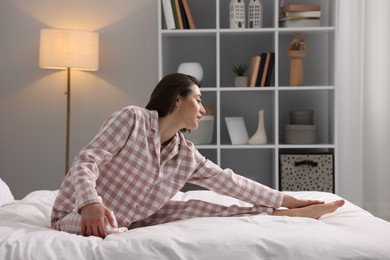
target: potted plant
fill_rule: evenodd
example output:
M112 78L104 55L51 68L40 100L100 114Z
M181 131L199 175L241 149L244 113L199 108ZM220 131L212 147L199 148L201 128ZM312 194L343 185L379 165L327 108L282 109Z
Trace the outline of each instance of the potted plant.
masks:
M248 69L248 65L244 63L237 66L234 65L233 67L233 71L236 76L234 80L234 85L237 87L246 87L247 85L247 78L245 75Z

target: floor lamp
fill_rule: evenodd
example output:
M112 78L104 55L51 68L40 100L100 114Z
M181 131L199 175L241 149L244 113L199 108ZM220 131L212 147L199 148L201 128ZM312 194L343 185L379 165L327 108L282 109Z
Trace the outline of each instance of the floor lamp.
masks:
M69 153L70 131L70 116L71 112L70 105L71 98L70 87L70 74L72 69L81 70L94 71L98 70L98 61L99 37L97 32L55 29L42 29L40 33L40 44L39 67L47 69L67 69L67 89L66 93L67 97L66 128L66 148L65 171L65 175L69 170Z

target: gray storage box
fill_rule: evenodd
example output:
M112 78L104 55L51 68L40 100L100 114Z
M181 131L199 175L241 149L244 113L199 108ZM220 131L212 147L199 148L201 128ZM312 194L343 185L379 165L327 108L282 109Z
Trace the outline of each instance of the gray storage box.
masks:
M312 110L298 110L294 111L290 111L290 124L295 125L313 125L313 117L314 111Z
M280 174L279 189L283 191L315 191L334 192L334 167L333 154L280 154Z
M206 115L202 117L200 121L197 129L190 132L188 132L184 133L185 138L190 141L194 143L193 144L197 145L202 144L208 144L212 142L213 133L214 125L214 116L212 115Z
M285 125L284 129L285 139L285 143L288 144L316 144L318 141L318 130L316 125Z

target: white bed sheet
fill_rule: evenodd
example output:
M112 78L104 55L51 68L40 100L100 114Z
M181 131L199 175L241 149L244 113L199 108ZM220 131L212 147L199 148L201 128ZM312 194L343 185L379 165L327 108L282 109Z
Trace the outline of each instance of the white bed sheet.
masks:
M119 234L112 234L103 239L95 237L84 237L53 230L49 228L51 206L58 191L36 191L11 204L0 207L0 260L17 259L133 259L140 260L165 259L169 260L182 259L239 260L266 259L390 259L390 223L376 217L349 202L335 212L324 216L319 220L304 218L278 217L264 215L222 218L197 218L132 230ZM234 204L243 204L243 202L208 191L192 191L184 193L180 192L173 198L177 200L201 199L227 205ZM294 192L293 195L300 198L317 199L332 201L340 197L330 193L314 192Z

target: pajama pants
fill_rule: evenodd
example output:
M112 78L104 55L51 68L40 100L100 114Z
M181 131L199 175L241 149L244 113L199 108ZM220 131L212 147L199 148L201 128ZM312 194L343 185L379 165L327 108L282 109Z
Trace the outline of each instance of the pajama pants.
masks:
M200 217L226 217L250 215L265 214L272 214L273 210L274 209L261 206L245 207L241 207L237 205L226 206L218 204L215 204L199 200L190 200L186 201L170 201L159 210L152 215L144 219L132 223L129 227L129 229L154 225L185 219Z
M199 200L177 201L171 200L156 212L147 218L133 222L126 228L115 228L110 230L110 226L106 227L107 233L118 233L123 232L129 229L154 225L180 220L201 217L226 217L250 215L265 214L272 214L273 208L256 205L249 207L242 207L235 205L226 206ZM74 211L57 221L52 221L52 227L58 230L64 231L81 235L82 234L81 227L81 216L78 212Z

